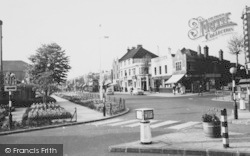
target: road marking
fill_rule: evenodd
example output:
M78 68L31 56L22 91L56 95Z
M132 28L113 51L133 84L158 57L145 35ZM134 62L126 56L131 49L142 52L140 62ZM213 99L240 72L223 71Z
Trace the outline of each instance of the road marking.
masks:
M89 124L89 125L93 125L97 126L111 123L122 121L122 119L116 118L118 119L114 119L108 120L100 121L92 123ZM87 125L88 125L88 124L87 124Z
M115 126L128 124L136 122L138 122L138 120L136 119L132 120L124 121L120 122L111 124L108 125L111 126Z
M192 122L188 122L174 126L168 127L168 129L174 129L178 130L186 128L200 123L201 122L194 122L190 121Z
M174 121L171 120L163 122L155 124L154 124L150 126L151 128L155 128L168 125L175 123L178 123L180 121Z
M137 122L139 123L129 124L131 125L126 125L123 127L135 127L140 125L140 121ZM153 123L159 121L157 120L150 120L150 123Z

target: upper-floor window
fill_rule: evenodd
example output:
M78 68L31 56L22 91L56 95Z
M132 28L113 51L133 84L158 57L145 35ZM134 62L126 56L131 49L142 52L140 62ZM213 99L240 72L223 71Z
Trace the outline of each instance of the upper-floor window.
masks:
M129 69L129 77L131 74L131 69Z
M182 69L180 60L179 62L177 62L175 63L176 67L176 71L178 71Z
M133 68L133 75L136 75L135 68Z
M155 71L155 75L157 75L157 70L155 66L154 71Z
M124 66L126 66L126 59L124 62Z
M124 73L125 71L125 78L127 75L127 73L125 69Z
M159 74L161 74L161 66L159 66Z
M123 72L121 70L121 77L123 77Z
M167 65L165 65L165 73L167 73Z

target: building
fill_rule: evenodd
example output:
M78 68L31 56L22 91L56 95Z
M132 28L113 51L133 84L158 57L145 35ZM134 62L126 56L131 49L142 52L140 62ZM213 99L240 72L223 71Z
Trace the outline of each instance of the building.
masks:
M219 52L219 58L213 56L209 56L209 49L206 45L204 48L204 54L201 53L201 46L198 47L198 52L188 49L183 48L182 50L178 50L173 59L173 74L170 79L169 79L164 83L169 84L177 84L177 86L185 86L186 91L193 92L198 92L200 84L203 91L208 91L214 89L220 89L220 87L228 84L231 80L231 75L228 70L234 65L228 61L223 59L223 52L221 49Z
M243 23L243 28L244 40L244 44L245 58L246 64L248 69L250 69L250 7L248 7L246 6L243 11L242 15L241 19L242 17Z
M164 56L151 59L151 69L152 77L151 86L153 90L153 91L160 92L168 92L169 89L170 91L171 85L165 84L165 80L166 81L172 76L173 70L173 58L174 54L171 54L171 50L169 47L167 55Z
M155 58L158 57L158 56L147 50L142 47L142 45L137 45L137 47L133 47L132 49L127 49L127 53L119 59L119 68L120 66L119 73L119 79L120 83L119 83L123 89L123 91L127 91L131 88L139 88L145 91L150 89L151 83L150 85L151 73L151 68L150 70L151 64L151 58Z
M7 61L3 61L3 73L5 76L7 72L14 73L17 80L17 83L20 83L26 81L26 74L28 67L28 63L25 62L20 60L7 60L9 61L5 60Z
M119 79L119 73L120 69L119 64L119 59L117 58L118 59L114 59L112 65L112 81L114 88L115 92L116 91L120 90L121 86L120 88L121 85Z

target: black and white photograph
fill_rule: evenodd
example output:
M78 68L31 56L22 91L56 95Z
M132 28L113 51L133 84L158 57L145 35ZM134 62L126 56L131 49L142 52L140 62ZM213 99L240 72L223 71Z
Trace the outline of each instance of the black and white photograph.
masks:
M0 156L159 156L163 155L177 156L250 156L250 0L70 0L0 0Z

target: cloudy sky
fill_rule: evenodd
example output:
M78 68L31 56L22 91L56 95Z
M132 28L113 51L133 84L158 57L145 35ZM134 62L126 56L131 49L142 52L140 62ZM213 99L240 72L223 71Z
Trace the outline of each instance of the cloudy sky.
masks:
M228 54L227 41L234 35L243 35L241 15L243 10L246 5L250 6L250 0L0 0L0 18L3 22L2 30L3 32L3 60L22 60L28 62L28 57L36 52L34 51L43 44L55 42L65 49L67 55L70 56L70 64L72 68L68 74L68 78L73 78L91 72L98 72L100 68L105 69L111 69L112 62L114 58L120 58L126 53L127 49L140 44L146 49L158 55L162 56L166 54L169 46L174 54L178 49L187 48L196 50L198 45L204 46L209 45L209 55L217 56L220 49L224 50L224 58L231 61L235 62L235 56ZM200 17L206 19L229 12L232 14L229 17L231 22L238 23L233 27L234 33L221 36L211 41L206 41L204 37L192 41L188 36L190 19ZM244 64L244 55L240 55L240 63Z

